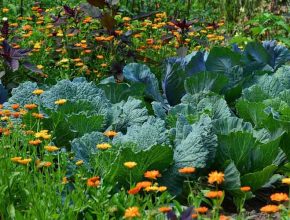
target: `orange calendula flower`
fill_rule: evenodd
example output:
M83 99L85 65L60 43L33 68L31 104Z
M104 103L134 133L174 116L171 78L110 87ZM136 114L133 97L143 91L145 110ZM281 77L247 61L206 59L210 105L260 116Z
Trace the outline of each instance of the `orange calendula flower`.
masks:
M198 218L198 214L195 213L190 216L194 219Z
M139 192L141 189L142 188L137 186L133 188L129 190L128 189L128 194L134 195L138 193L139 193Z
M84 162L83 160L78 160L75 164L78 166L82 165Z
M59 150L59 148L55 146L45 146L44 149L50 152L54 152Z
M162 206L164 207L160 207L159 210L158 208L159 212L166 213L171 211L172 209L173 208L166 206Z
M125 162L123 165L128 168L131 169L135 167L136 165L137 167L137 163L132 161L128 161L130 162Z
M112 130L110 130L105 132L104 131L104 135L110 138L112 138L116 136L117 134L117 132Z
M229 217L224 215L220 215L219 218L219 220L230 220L230 218Z
M205 196L212 199L219 198L221 198L223 195L223 191L211 191L207 192Z
M125 210L124 218L127 219L131 219L135 217L140 217L141 215L139 211L139 208L137 207L130 207Z
M43 119L44 117L44 115L40 113L32 113L32 116L36 118L37 119Z
M40 89L37 89L32 92L34 95L41 95L44 91ZM39 69L41 69L40 67Z
M37 105L35 104L26 104L24 107L27 109L31 110L37 108Z
M145 172L144 177L150 179L155 179L156 181L157 177L161 177L161 175L158 170L151 170L153 171L149 171Z
M68 101L65 99L60 99L54 102L56 103L54 104L58 105L62 105L66 103Z
M277 202L284 202L289 200L289 198L287 194L285 193L275 193L274 195L273 193L270 197L271 200Z
M196 169L193 167L186 167L182 168L178 170L180 172L178 173L185 174L190 174L194 173Z
M143 182L138 182L136 186L140 188L144 188L148 187L152 185L152 182L148 181L141 181Z
M18 104L13 104L11 105L12 109L16 110L21 106Z
M284 184L290 185L290 178L283 178L282 181L283 185Z
M208 183L212 184L214 183L221 184L224 180L224 173L215 171L214 171L210 173L208 179Z
M244 192L248 192L251 191L251 187L247 186L244 186L239 189Z
M263 207L260 209L260 211L268 214L275 213L279 211L279 206L275 205L267 205Z
M98 176L94 176L96 177L92 177L87 180L87 186L92 187L98 187L100 184L100 177Z
M30 143L28 144L35 145L35 146L41 144L43 142L41 140L37 139L36 140L32 140L28 142Z
M100 143L102 144L98 144L97 147L96 145L97 149L104 150L110 149L112 146L110 144L106 143Z
M205 214L208 210L208 208L206 207L197 207L199 208L195 208L195 212L197 212L199 214Z

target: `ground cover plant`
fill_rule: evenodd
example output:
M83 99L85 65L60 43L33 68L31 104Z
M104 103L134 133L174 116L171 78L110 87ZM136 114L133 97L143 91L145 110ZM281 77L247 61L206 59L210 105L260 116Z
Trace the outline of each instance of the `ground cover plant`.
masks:
M207 11L205 1L187 1L181 6L179 1L164 3L157 1L113 1L89 0L81 2L66 1L60 2L34 2L26 6L16 3L0 2L2 19L0 53L1 57L0 112L0 219L228 219L289 219L290 152L289 148L290 132L290 75L289 25L283 13L288 2L281 1L267 11L264 3L253 1L261 6L261 11L250 11L252 3L233 1L224 7L217 1L211 1ZM246 18L243 34L234 34L241 31L232 27ZM267 26L275 25L275 31Z

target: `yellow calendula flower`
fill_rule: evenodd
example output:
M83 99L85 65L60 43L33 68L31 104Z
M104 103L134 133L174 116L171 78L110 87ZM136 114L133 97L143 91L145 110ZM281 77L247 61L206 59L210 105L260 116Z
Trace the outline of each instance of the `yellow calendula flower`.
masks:
M12 162L17 162L23 158L21 157L14 157L10 159Z
M59 148L55 146L45 146L44 149L50 152L54 152L59 150Z
M17 163L24 165L26 165L32 161L32 159L20 159L22 160L18 160Z
M137 163L132 161L127 161L129 162L125 162L123 165L128 168L131 169L135 167L136 165L137 167Z
M110 149L112 146L110 144L106 143L100 143L102 144L98 144L97 147L96 145L97 149L104 150Z
M78 166L82 165L84 162L83 160L78 160L75 164Z
M282 181L283 185L284 184L290 185L290 178L283 178Z
M62 105L66 103L68 101L65 99L60 99L54 102L56 103L54 104L58 105Z
M41 95L44 91L41 89L37 89L32 92L34 95ZM40 68L39 67L39 69L40 69Z

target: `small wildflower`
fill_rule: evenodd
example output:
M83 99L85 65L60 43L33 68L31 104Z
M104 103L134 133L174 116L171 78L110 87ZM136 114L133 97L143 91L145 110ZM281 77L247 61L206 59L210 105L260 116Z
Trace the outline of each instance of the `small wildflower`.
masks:
M153 171L149 171L145 172L144 177L150 179L155 179L156 181L157 177L160 177L161 175L158 170L151 170Z
M185 174L189 174L194 173L196 169L193 167L186 167L182 168L178 170L179 172L180 173Z
M97 147L96 145L97 149L104 150L110 149L112 146L110 144L106 143L100 143L102 144L98 144Z
M131 219L135 217L140 217L141 215L139 211L139 208L137 207L130 207L125 210L124 218L129 219Z
M219 220L230 220L230 218L229 217L224 215L220 215L219 218Z
M210 173L208 179L208 183L212 184L214 183L221 184L224 180L224 173L215 171L214 171Z
M261 212L268 213L268 214L275 213L279 211L279 206L275 205L267 205L263 207L260 209Z
M126 162L125 161L124 166L130 169L135 168L133 167L137 166L137 163L136 162L128 161L130 162Z
M191 215L192 220L193 219L194 219L198 218L198 214L194 213Z
M100 177L98 176L94 176L96 177L92 177L87 180L87 186L92 187L98 187L100 184Z
M141 188L145 188L151 186L152 184L152 182L148 181L141 181L143 182L138 182L136 186Z
M62 105L66 103L68 101L65 99L60 99L54 102L56 103L54 104L58 105Z

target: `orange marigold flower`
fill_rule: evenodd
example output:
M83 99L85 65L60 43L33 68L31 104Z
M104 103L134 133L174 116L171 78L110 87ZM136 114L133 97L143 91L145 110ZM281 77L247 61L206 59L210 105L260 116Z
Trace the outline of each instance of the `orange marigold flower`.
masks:
M199 214L205 214L208 210L208 208L206 207L197 207L199 208L195 208L195 212L197 212Z
M141 215L139 211L139 208L137 207L130 207L125 210L124 218L129 219L131 219L135 217L140 217Z
M123 165L128 168L131 169L135 167L136 165L137 167L137 163L132 161L128 161L130 162L125 162Z
M98 176L94 176L96 177L92 177L87 180L87 186L92 187L98 187L100 184L100 177Z
M259 210L262 212L270 214L271 213L275 213L279 211L279 206L275 205L267 205L263 207Z
M221 184L224 180L224 173L215 171L214 171L210 173L208 179L208 183L212 184L214 183Z
M163 206L164 207L160 207L159 210L158 208L159 212L166 213L172 210L172 208L171 207Z
M96 147L101 150L106 150L112 147L110 144L106 143L100 143L102 144L98 144Z
M221 191L210 191L208 192L207 192L205 196L212 199L217 198L221 198L223 196L223 192Z
M284 184L290 185L290 178L283 178L282 181L283 185Z
M45 146L44 149L50 152L54 152L59 150L59 148L55 146Z
M34 145L38 145L42 143L42 141L38 139L34 140L29 141L29 144Z
M144 177L150 179L157 179L157 177L161 177L161 175L158 170L151 170L153 171L149 171L145 172Z
M189 174L194 173L196 169L193 167L186 167L179 169L179 173L185 174Z
M19 108L21 106L18 104L12 104L11 107L13 107L11 108L15 110Z
M280 202L284 202L289 200L289 198L287 194L285 193L274 193L276 194L272 194L270 197L271 200L273 201Z
M31 110L37 107L37 105L35 104L26 104L24 107L27 109Z
M241 191L246 192L251 191L251 187L247 186L244 186L240 188Z
M117 132L112 130L110 130L105 132L104 131L104 135L110 138L112 138L116 136L117 134Z

